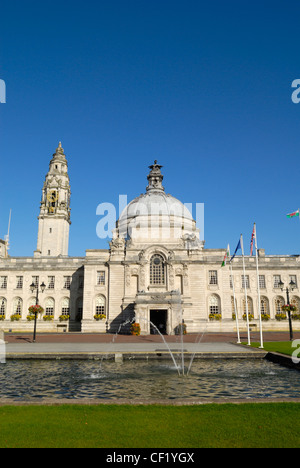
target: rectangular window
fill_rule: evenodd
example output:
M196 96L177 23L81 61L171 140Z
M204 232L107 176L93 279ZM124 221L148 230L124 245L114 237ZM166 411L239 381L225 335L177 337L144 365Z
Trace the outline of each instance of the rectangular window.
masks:
M54 308L51 306L47 306L45 310L45 314L46 316L50 316L54 317Z
M250 275L242 275L242 288L245 288L245 285L247 289L248 288L250 287L249 276Z
M266 288L265 275L259 275L259 287L263 289L265 289Z
M23 276L17 276L16 283L16 289L23 289Z
M215 271L209 271L209 284L212 285L217 285L218 283L217 271L213 270Z
M7 276L1 276L0 279L0 289L7 289Z
M105 285L105 272L103 271L98 271L97 274L97 285Z
M48 289L55 289L55 276L48 276Z
M281 276L279 275L275 275L273 276L274 280L274 288L278 288L280 287L279 284L281 281Z
M295 284L295 286L293 287L297 288L297 279L296 275L290 275L289 278L291 283L292 280Z
M96 315L105 315L105 306L103 305L96 305Z
M39 276L32 276L32 283L36 286L34 287L39 287Z
M64 289L70 289L71 285L71 276L64 276Z

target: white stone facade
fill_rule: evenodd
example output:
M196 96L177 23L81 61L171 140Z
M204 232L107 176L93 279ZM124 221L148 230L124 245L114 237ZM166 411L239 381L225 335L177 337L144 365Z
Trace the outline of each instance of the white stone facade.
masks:
M26 258L5 257L3 240L0 244L3 248L0 253L0 319L0 329L18 331L32 331L33 323L27 320L28 309L36 300L30 289L32 282L46 285L45 293L40 292L39 303L45 310L44 315L38 319L38 330L48 332L61 330L102 333L128 332L131 321L140 323L142 333L160 332L174 335L183 321L189 333L203 333L207 331L236 331L236 322L231 318L234 311L232 282L229 267L221 267L226 249L205 249L194 220L182 203L163 191L161 168L156 162L151 166L146 193L131 202L121 216L113 233L113 237L108 250L86 250L86 257L68 257L68 248L70 217L70 189L67 164L63 150L60 144L51 161L44 185L39 219L38 244L34 257ZM287 287L292 279L296 286L290 294L290 302L300 308L300 256L266 256L264 250L259 251L259 266L261 309L264 316L268 315L270 319L262 323L265 330L288 329L288 320L278 322L275 317L286 302L286 295L278 285L280 279ZM248 309L252 329L259 326L259 314L257 280L255 257L249 257L245 258ZM232 263L238 318L241 331L247 326L243 316L246 310L242 258L237 256ZM294 330L300 329L299 321L293 321ZM68 322L61 321L61 316L71 316ZM20 320L12 321L10 316L17 316Z

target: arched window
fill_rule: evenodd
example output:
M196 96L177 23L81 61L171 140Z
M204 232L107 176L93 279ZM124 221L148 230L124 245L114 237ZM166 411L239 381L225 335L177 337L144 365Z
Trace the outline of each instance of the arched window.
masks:
M216 295L211 295L209 299L209 314L221 314L220 300L218 296Z
M269 303L267 298L263 296L262 298L261 296L261 307L260 309L261 315L268 315L269 313Z
M253 304L252 299L251 297L247 297L248 313L248 314L253 316ZM244 297L242 303L243 314L245 315L247 314L246 301Z
M45 315L50 316L54 316L54 310L55 302L53 298L47 298L45 302Z
M62 301L61 314L64 315L70 315L70 299L68 298L64 298Z
M294 313L299 314L300 310L299 305L300 305L300 301L299 297L295 296L294 295L291 299L290 304L296 307L297 311Z
M105 306L105 298L102 296L100 295L96 297L95 306L95 311L96 315L106 315Z
M21 298L15 298L13 301L13 314L20 315L22 315L23 302Z
M158 254L154 254L156 255L153 255L150 261L150 284L153 285L164 285L165 283L165 265L164 260L162 256Z
M237 313L238 309L237 308L237 303L236 298L234 302L234 298L232 295L231 300L231 306L232 314L233 314Z
M275 299L275 314L281 314L282 312L282 307L285 303L284 304L284 299L282 297L278 296Z
M6 316L6 312L7 302L5 298L1 297L0 300L0 315L1 317L5 317Z

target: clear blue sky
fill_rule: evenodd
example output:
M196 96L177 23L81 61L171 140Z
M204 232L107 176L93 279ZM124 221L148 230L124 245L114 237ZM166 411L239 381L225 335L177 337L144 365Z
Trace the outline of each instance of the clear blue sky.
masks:
M267 254L300 254L300 223L298 219L288 220L285 214L299 208L300 105L292 104L292 80L300 78L300 4L298 0L247 1L153 0L44 1L3 0L0 13L0 76L7 84L7 104L0 104L0 238L6 234L10 207L13 211L11 230L11 255L31 256L36 246L40 197L50 158L61 139L69 164L72 193L72 223L70 235L70 256L82 256L88 248L106 248L107 242L96 237L96 206L102 202L117 203L119 194L127 194L130 200L146 190L148 167L156 159L162 164L166 191L184 202L205 203L205 236L207 248L225 248L229 242L233 251L242 232L248 253L253 221L257 223L259 247L265 248Z

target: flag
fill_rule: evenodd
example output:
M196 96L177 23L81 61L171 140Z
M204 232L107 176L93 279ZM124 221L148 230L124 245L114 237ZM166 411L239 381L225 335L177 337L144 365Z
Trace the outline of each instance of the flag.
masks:
M292 213L288 214L287 215L288 219L289 218L299 217L299 208L298 210Z
M229 245L228 245L226 253L224 257L224 259L221 266L222 267L226 266L227 260L229 258L230 254Z
M230 262L233 260L236 255L237 252L240 248L241 250L241 239L240 239L233 255L230 260Z
M256 235L255 230L255 223L253 229L253 230L251 238L250 249L250 256L254 255L253 254L253 250L255 235Z

